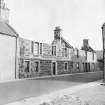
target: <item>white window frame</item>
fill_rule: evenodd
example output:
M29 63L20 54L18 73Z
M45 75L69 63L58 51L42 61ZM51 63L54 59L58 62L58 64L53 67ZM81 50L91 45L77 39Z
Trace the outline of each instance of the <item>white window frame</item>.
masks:
M35 55L39 55L39 46L40 46L38 42L33 42L33 54ZM37 48L36 50L36 46L37 44ZM37 53L36 54L36 52L37 52Z

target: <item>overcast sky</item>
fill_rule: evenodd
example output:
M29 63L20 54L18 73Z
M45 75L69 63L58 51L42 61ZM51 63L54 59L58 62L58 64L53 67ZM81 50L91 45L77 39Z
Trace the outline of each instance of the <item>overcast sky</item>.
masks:
M60 26L62 29L62 35L72 46L76 47L81 48L83 40L84 38L89 39L89 44L96 50L101 50L102 48L102 40L101 27L102 25L105 21L105 0L5 0L6 3L8 8L10 9L10 23L14 28L20 35L21 37L30 39L41 42L51 43L53 39L53 31L55 27L56 26Z

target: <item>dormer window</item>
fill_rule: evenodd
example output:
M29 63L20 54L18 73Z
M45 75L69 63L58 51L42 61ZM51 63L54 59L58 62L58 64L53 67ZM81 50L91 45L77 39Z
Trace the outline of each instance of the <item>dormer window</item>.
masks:
M52 46L52 56L56 56L56 46Z

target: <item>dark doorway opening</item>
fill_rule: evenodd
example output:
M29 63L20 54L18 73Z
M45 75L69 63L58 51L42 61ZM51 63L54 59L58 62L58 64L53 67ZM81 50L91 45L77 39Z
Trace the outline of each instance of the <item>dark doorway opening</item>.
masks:
M52 70L54 71L52 71L54 76L55 74L56 76L56 62L53 62L52 65Z

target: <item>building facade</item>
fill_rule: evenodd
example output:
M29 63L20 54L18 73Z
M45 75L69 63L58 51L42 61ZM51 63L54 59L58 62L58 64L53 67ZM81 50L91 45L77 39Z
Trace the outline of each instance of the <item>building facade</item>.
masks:
M0 80L10 80L26 78L32 78L46 76L51 76L69 74L74 73L93 72L97 71L97 59L96 52L89 46L88 41L86 38L83 42L83 46L80 51L80 49L75 48L68 43L62 36L62 29L61 31L60 27L56 27L54 31L54 39L51 44L36 42L38 41L32 41L27 39L21 38L13 28L8 24L9 22L9 10L5 5L4 0L0 0L0 49L2 49L0 52ZM103 33L104 35L104 30Z
M87 48L83 48L87 41L88 44L88 40L85 40L86 42L85 41L81 50L72 47L62 36L61 29L58 27L56 27L54 31L54 39L51 44L41 43L29 40L22 38L19 37L18 43L19 41L18 48L18 61L17 74L17 78L28 78L44 76L62 75L65 74L75 73L92 72L97 71L97 61L96 52L89 46L88 45L84 47L89 47L89 49Z

